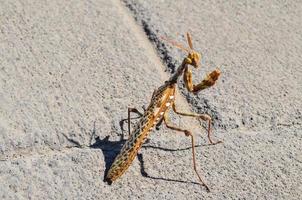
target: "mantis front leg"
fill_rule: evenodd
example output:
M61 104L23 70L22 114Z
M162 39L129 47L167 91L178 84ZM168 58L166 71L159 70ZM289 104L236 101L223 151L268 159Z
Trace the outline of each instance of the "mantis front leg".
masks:
M205 89L214 85L216 81L220 75L221 72L217 69L213 71L209 74L207 75L205 79L201 81L202 82L194 86L192 79L192 73L190 69L186 65L184 72L184 80L186 87L188 90L189 91L195 93L195 94L201 90Z

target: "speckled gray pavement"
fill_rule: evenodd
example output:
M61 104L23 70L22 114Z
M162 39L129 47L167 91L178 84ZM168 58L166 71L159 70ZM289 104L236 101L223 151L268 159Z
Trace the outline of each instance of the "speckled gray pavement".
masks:
M58 1L10 1L0 0L0 199L302 199L302 57L302 1L275 2L271 1L237 2L203 1L146 1L140 0ZM213 136L225 142L214 146L207 145L205 124L192 119L177 116L171 113L173 122L177 125L192 130L196 137L197 167L211 189L210 193L200 186L192 168L190 139L163 127L152 133L129 169L123 176L111 185L104 182L104 175L127 137L127 124L124 120L127 115L127 107L136 107L141 110L143 105L147 106L153 91L164 82L181 62L186 54L162 41L161 35L186 44L184 34L188 31L192 34L194 49L203 54L201 69L193 70L193 78L196 84L211 70L218 68L223 72L216 85L195 95L188 93L180 80L177 101L178 109L210 114L213 119Z

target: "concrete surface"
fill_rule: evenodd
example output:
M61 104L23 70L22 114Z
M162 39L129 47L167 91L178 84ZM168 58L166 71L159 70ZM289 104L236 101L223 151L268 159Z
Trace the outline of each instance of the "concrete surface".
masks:
M301 199L302 189L302 102L302 55L302 5L300 1L281 2L263 1L246 2L180 1L99 1L12 1L0 1L0 199ZM120 123L127 115L127 107L141 107L148 104L153 91L172 73L186 54L168 45L159 38L165 36L185 44L184 34L187 30L191 32L195 49L203 54L201 70L193 70L194 81L198 82L210 71L218 66L223 73L217 85L195 96L185 91L181 81L177 104L180 109L210 114L214 120L214 137L224 140L223 144L208 147L203 123L173 115L172 119L175 124L192 130L196 136L198 168L211 189L211 194L198 184L192 168L190 140L186 137L162 127L159 131L154 131L129 170L115 183L110 186L103 182L104 175L127 136Z

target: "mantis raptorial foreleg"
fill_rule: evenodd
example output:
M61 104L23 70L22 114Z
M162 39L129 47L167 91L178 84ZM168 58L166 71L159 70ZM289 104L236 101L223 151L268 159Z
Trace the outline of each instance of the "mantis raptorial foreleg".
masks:
M199 84L195 85L193 84L192 77L192 72L187 65L184 71L184 80L187 90L194 93L200 92L198 91L205 89L214 85L220 74L220 71L217 69L213 71L209 74L207 75L205 79L202 80Z
M195 141L194 136L190 131L176 127L172 125L168 125L169 121L167 114L168 113L165 113L163 118L164 120L164 122L167 128L171 128L170 129L182 132L187 136L190 136L191 138L192 151L193 165L194 170L198 177L200 182L205 186L208 191L210 191L208 186L207 185L202 179L197 170L196 164L195 147Z
M208 137L210 144L213 145L223 142L221 141L213 142L213 140L211 138L211 121L212 121L210 116L206 114L189 113L186 113L177 111L175 104L175 102L172 103L172 108L175 113L183 116L195 117L199 119L203 119L201 120L209 122L208 123L208 130L207 128Z

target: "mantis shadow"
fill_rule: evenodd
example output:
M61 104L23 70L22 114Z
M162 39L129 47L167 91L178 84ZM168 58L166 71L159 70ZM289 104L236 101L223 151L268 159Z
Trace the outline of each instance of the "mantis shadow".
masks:
M142 148L147 148L158 149L163 151L172 152L181 151L185 151L193 148L192 147L192 146L183 148L171 149L166 148L162 147L155 146L149 145L143 145ZM193 147L200 147L211 146L211 144L198 144L200 145L196 145Z
M106 181L106 177L111 166L116 156L117 156L125 142L127 141L121 138L119 141L109 141L109 137L111 136L107 136L103 139L101 139L98 137L95 138L95 142L89 146L90 148L97 149L101 149L103 153L104 157L105 165L105 170L103 180Z
M138 159L140 163L140 169L142 176L156 180L160 180L172 182L185 183L198 184L199 186L199 183L191 181L185 181L173 179L159 177L155 177L148 175L148 174L145 170L143 156L140 152L137 156Z
M94 127L91 133L91 137L90 140L89 145L82 145L77 141L71 138L67 137L67 135L63 134L62 134L67 140L69 142L74 145L67 147L70 148L81 148L86 147L94 149L101 149L103 153L104 157L105 164L104 181L105 183L106 181L106 177L109 170L115 158L118 154L126 141L122 135L119 141L110 141L109 138L111 136L107 136L101 140L99 136L96 136L95 121L94 123ZM93 144L92 142L93 138L95 142Z

